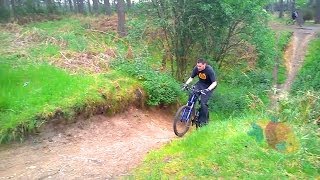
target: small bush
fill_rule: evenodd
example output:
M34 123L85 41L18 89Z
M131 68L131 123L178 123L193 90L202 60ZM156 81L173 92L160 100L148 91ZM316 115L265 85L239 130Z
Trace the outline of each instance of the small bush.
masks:
M142 84L148 95L148 99L147 103L150 105L154 105L169 104L173 103L178 100L178 99L181 94L179 83L171 76L165 73L160 72L151 68L143 59L136 59L132 61L121 60L117 60L112 63L111 66L112 67L138 79L138 80L142 81Z
M70 32L72 33L65 34L61 36L64 41L66 41L69 49L75 51L80 52L86 50L88 44L85 38L80 34L74 33L76 32Z
M217 113L222 113L225 115L229 114L243 112L246 108L247 110L247 104L245 96L246 93L239 91L223 91L225 92L216 91L213 95L209 102L209 109Z
M3 7L0 7L0 22L5 22L9 20L10 16L10 11L7 9Z
M305 21L309 20L313 20L314 18L314 13L313 9L309 8L306 8L302 9L303 20Z
M226 115L229 115L233 113L239 113L244 112L250 109L255 109L263 107L263 105L268 103L267 93L271 87L272 81L272 76L267 70L258 69L247 71L242 72L239 66L237 70L231 71L221 71L219 78L223 80L218 81L218 86L214 93L213 97L209 104L210 109L218 113L222 113Z
M274 60L276 55L275 48L275 40L274 35L270 29L266 28L257 27L253 27L255 32L250 43L253 43L251 44L255 45L258 55L258 60L257 64L259 68L268 69L272 69L274 64Z
M271 83L272 76L269 72L257 69L256 70L246 71L248 72L235 71L231 72L226 75L224 75L224 77L223 81L229 84L229 86L236 88L243 87L249 89L250 89L258 94L263 94L268 90L270 89L272 82Z
M319 113L320 105L320 94L316 92L309 91L307 92L299 92L296 96L292 96L290 97L286 100L280 102L280 107L279 111L280 115L280 120L289 122L299 124L299 125L309 123L314 121L318 118L320 117L320 111Z

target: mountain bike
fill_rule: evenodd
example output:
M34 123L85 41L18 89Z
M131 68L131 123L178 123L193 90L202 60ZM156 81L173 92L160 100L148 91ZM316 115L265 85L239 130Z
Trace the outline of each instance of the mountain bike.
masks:
M196 125L196 128L200 128L200 124L198 120L199 116L200 109L201 97L200 99L201 94L206 94L201 90L196 89L193 85L193 87L187 87L183 89L186 90L191 94L189 97L187 104L180 107L177 111L174 118L173 126L174 132L177 136L181 137L186 134L187 131L189 130L190 126Z
M297 22L297 25L301 27L302 25L302 24L298 19L294 19L296 20L290 18L290 20L289 18L286 22L286 25L295 25Z

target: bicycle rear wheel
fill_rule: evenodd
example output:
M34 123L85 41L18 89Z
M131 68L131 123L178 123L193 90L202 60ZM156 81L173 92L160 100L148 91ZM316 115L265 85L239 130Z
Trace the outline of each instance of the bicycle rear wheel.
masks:
M187 108L189 108L189 106L185 105L181 107L180 107L176 113L173 124L174 133L178 136L181 137L188 131L191 124L191 120L193 116L194 113L192 111L188 118L185 117L185 113L189 111Z
M296 21L297 20L289 19L286 21L286 25L294 25Z

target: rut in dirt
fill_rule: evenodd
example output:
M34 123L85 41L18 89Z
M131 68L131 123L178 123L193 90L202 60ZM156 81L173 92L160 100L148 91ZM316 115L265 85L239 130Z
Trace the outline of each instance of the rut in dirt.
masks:
M141 110L134 108L130 108L129 110L113 117L108 117L101 115L94 116L88 119L79 119L76 123L69 125L53 125L48 127L38 136L33 137L27 141L21 144L2 145L0 148L0 179L46 179L50 178L55 179L112 179L121 176L128 176L130 171L138 165L149 151L159 147L171 141L175 136L172 129L172 114L165 110Z

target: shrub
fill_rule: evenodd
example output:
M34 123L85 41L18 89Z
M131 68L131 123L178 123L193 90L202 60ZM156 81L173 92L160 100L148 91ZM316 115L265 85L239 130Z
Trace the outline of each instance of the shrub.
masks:
M307 21L308 20L313 20L314 18L314 13L313 9L309 8L303 8L302 10L303 20Z
M234 113L239 112L243 112L246 108L247 110L247 103L245 99L245 93L238 90L239 91L223 91L225 92L218 91L214 92L213 97L210 99L209 104L209 109L217 113L222 113L225 115Z
M290 96L287 100L281 101L280 106L279 113L280 111L280 120L298 124L304 124L312 122L319 118L320 118L320 111L319 113L320 105L320 95L318 91L318 93L316 92L309 91L305 92L300 92L295 96Z
M181 94L181 90L180 89L179 84L173 77L168 74L160 72L151 68L143 59L137 58L132 61L122 60L116 60L111 63L111 67L112 67L125 73L130 76L134 77L141 81L142 84L148 95L148 99L147 102L149 105L153 105L170 104L175 102Z

